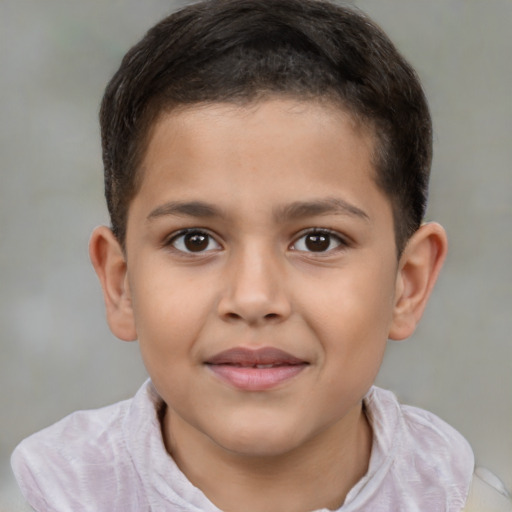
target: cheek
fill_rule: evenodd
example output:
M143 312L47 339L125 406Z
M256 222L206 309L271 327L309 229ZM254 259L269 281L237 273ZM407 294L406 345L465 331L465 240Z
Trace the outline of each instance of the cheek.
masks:
M337 277L326 282L322 294L318 286L309 288L317 291L310 294L308 298L308 305L303 306L311 311L308 316L310 328L315 331L325 354L326 364L339 367L338 373L343 372L347 377L346 381L357 380L365 374L370 378L375 375L380 366L386 345L393 314L393 296L394 284L393 273L384 271L378 264L363 266L359 269L341 270Z
M210 315L215 302L212 284L192 282L184 273L176 272L158 272L158 268L153 266L150 272L140 272L138 277L133 284L132 301L136 328L143 357L150 359L157 364L165 365L176 360L180 354L188 353L193 350L194 344Z
M392 316L393 310L394 279L392 272L381 271L380 266L374 267L364 267L360 270L350 269L346 271L341 270L338 275L324 282L323 286L310 287L309 301L310 307L315 310L314 317L319 319L318 325L330 326L343 332L350 332L363 338L372 333L386 336Z

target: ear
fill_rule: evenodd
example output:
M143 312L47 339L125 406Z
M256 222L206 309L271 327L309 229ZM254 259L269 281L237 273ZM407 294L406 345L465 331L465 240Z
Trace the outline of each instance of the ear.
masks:
M110 229L105 226L100 226L93 231L89 245L89 252L90 258L101 284L106 308L107 321L112 332L115 336L125 341L132 341L137 338L127 273L127 264L123 249Z
M444 229L438 223L428 223L422 225L410 239L405 248L399 262L395 292L394 314L391 328L389 334L389 339L401 340L411 336L421 318L429 297L436 281L447 253L447 237Z

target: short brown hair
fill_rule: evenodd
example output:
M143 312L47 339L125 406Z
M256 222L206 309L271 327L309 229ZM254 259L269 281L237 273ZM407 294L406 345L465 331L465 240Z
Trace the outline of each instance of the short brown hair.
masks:
M119 241L124 244L128 209L140 183L140 164L144 155L149 131L160 114L178 106L209 102L231 102L242 103L256 101L272 94L281 94L304 99L327 99L339 104L373 129L376 141L375 164L377 185L388 195L393 208L397 249L399 253L412 233L419 227L425 212L432 152L432 129L428 106L417 75L380 28L361 12L321 0L206 0L177 11L154 26L139 43L129 50L105 91L100 114L105 175L105 192L113 230Z

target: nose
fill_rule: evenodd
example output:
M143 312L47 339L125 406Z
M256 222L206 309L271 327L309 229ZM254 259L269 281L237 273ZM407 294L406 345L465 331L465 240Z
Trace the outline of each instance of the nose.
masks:
M284 269L273 252L252 246L246 248L237 255L233 255L227 266L227 276L223 293L218 304L218 312L221 318L226 321L238 321L253 325L272 323L278 323L288 318L291 312L291 305L286 288Z

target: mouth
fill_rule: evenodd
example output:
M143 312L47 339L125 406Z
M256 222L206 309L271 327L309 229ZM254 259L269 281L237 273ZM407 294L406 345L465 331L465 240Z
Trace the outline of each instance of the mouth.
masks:
M295 377L308 367L309 363L277 348L267 347L254 350L240 347L221 352L208 360L204 363L215 375L235 388L247 391L264 391L278 386Z

